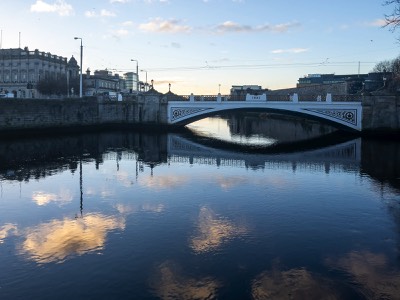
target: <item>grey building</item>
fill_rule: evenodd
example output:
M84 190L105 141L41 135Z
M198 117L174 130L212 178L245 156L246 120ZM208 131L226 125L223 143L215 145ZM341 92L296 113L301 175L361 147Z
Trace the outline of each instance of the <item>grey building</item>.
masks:
M73 56L68 62L67 58L52 54L48 52L42 52L37 49L33 51L29 51L28 46L23 49L19 48L7 49L0 49L0 93L13 93L14 97L23 98L28 98L41 97L36 88L37 83L42 79L47 78L75 78L79 76L79 67Z
M86 78L85 76L84 81L85 95L88 96L99 95L110 92L120 92L124 90L125 83L125 79L121 78L118 74L112 74L112 72L107 70L95 70L93 76L89 69L88 69L86 73Z

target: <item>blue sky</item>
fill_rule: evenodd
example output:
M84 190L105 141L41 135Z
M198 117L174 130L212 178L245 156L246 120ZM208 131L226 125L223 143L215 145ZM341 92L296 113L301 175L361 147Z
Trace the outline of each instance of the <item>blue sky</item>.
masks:
M2 32L1 48L28 47L70 58L73 54L79 62L79 40L74 40L75 35L83 39L84 53L83 70L107 69L122 74L136 69L136 63L130 59L138 60L140 70L147 70L148 81L154 80L156 89L162 92L168 91L168 82L172 85L171 90L179 94L217 94L220 87L221 93L229 93L230 86L253 84L272 89L276 89L295 86L299 77L316 73L357 74L359 67L361 73L368 73L378 61L395 58L399 55L400 45L396 38L400 36L400 31L393 33L382 27L384 15L391 12L392 8L382 5L383 0L302 0L101 0L0 0L1 17L0 28ZM145 72L139 72L140 80L145 81Z

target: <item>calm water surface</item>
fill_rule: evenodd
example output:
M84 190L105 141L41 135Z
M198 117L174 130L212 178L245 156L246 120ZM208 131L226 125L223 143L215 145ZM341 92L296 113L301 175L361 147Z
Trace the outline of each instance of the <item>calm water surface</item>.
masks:
M188 134L120 133L87 134L41 139L3 140L0 144L0 299L400 299L400 146L400 142L353 139L306 149L281 152L241 151L227 147L211 147L212 143L204 143L205 122L213 124L211 136L228 137L234 125L223 119L210 119L191 125L192 129L203 133L200 138ZM275 143L278 138L259 134L254 132L233 138L250 144Z

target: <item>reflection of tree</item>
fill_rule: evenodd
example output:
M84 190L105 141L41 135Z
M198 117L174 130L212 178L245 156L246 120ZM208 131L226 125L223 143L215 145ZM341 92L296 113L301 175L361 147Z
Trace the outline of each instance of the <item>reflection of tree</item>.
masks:
M356 286L360 293L363 294L366 299L399 299L400 291L400 272L398 271L391 270L386 258L383 254L377 254L369 252L351 252L346 256L337 260L332 259L328 259L327 262L330 266L344 270L352 276L357 284Z
M169 261L170 262L165 262L159 266L154 276L151 281L151 286L157 296L162 299L179 299L183 300L196 299L216 299L216 292L221 283L210 277L192 278L184 275L182 270L175 264Z
M271 272L265 272L259 275L252 283L252 295L254 300L265 299L294 299L321 300L325 299L328 300L341 299L333 287L332 283L331 283L313 275L305 269L293 269L286 271L280 271L276 270Z
M193 250L197 252L205 252L214 250L219 247L222 243L227 241L233 238L241 235L246 232L246 228L239 226L237 226L226 220L217 217L214 212L210 209L206 207L202 207L199 214L198 229L195 235L191 240L190 245Z
M44 223L34 228L27 229L26 238L22 245L21 252L28 255L29 258L39 263L57 262L61 262L71 255L80 255L102 249L105 243L107 232L116 229L124 229L125 225L124 218L109 217L99 214L89 214L81 218L73 219L66 218L62 220L53 220L47 223Z

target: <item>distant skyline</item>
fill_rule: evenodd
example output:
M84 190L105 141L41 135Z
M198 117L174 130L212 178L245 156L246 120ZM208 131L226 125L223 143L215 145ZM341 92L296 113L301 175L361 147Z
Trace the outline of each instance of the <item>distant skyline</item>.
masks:
M400 31L392 33L388 28L382 28L385 14L391 13L392 7L382 5L383 0L356 0L346 1L306 0L302 1L290 0L117 0L1 0L1 49L27 47L69 58L73 55L79 63L80 51L80 41L73 38L82 37L84 50L83 57L83 72L104 69L121 74L136 70L136 62L131 60L138 60L140 80L144 81L153 79L155 88L161 92L167 92L171 82L171 91L180 94L217 94L220 88L222 94L228 94L232 85L260 85L264 88L275 89L294 87L299 77L309 74L353 74L370 72L378 61L394 59L399 55L400 45L397 39L400 35Z

